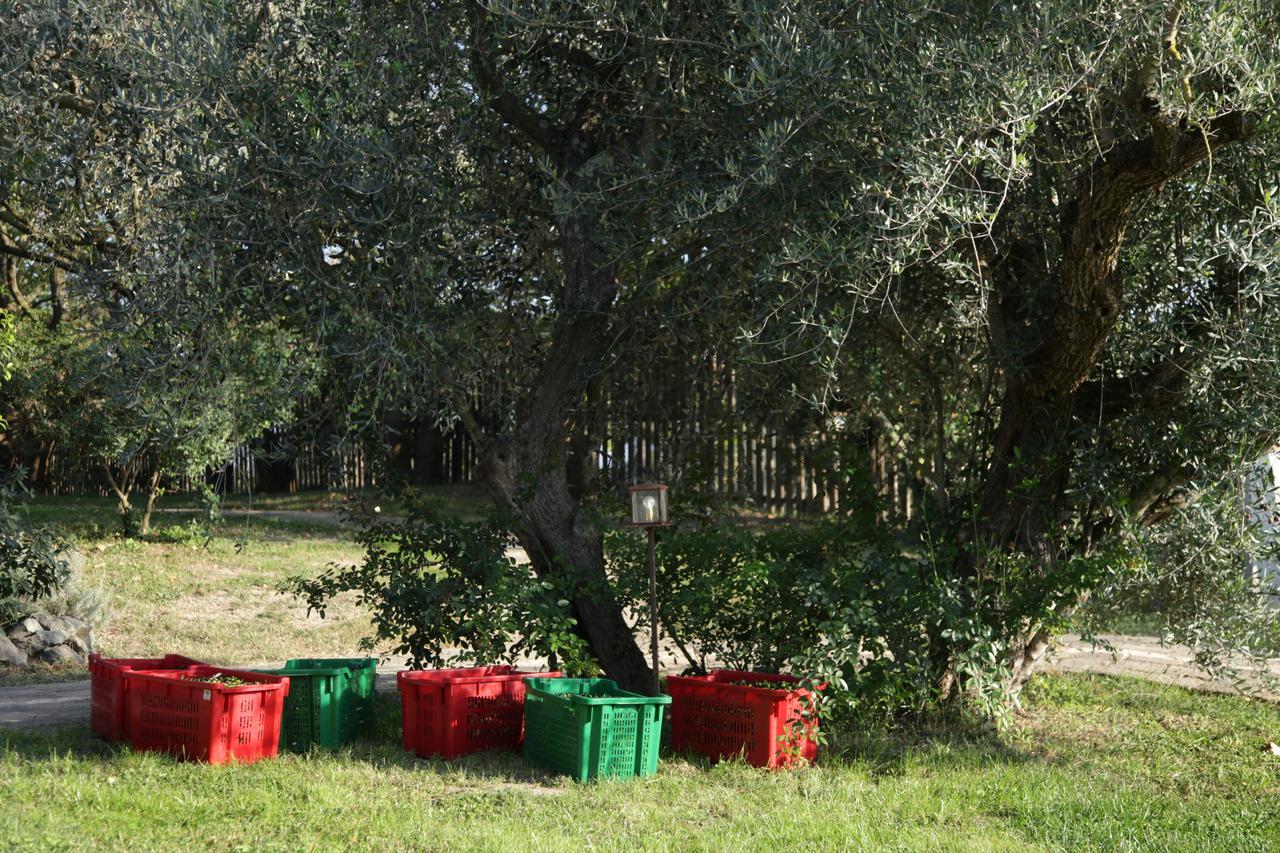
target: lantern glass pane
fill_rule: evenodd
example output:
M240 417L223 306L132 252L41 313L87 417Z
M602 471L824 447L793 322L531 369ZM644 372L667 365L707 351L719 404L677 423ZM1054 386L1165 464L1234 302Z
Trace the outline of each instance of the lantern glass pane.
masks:
M640 524L649 523L655 523L658 519L658 510L657 497L653 491L641 490L634 493L633 498L633 521Z
M667 503L665 489L659 488L633 488L631 492L631 520L634 525L658 525L665 524L667 520Z

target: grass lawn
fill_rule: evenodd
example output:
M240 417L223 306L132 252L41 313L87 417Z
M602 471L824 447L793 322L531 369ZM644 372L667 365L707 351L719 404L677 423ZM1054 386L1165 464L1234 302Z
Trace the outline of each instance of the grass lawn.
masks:
M794 773L767 773L731 763L713 767L681 757L665 757L656 778L582 786L526 768L514 755L486 754L447 764L413 759L399 748L399 704L384 696L377 735L339 753L315 753L240 767L186 765L99 742L83 726L42 732L0 732L0 849L205 848L578 849L584 847L663 849L1143 850L1280 849L1280 759L1264 749L1280 739L1280 706L1132 680L1089 676L1054 676L1035 681L1011 730L998 736L944 734L859 741L839 732L818 766ZM172 651L225 663L246 664L303 656L354 655L370 623L353 601L340 602L322 622L273 590L282 578L362 556L342 528L328 521L230 515L207 541L178 518L164 518L150 540L120 540L109 501L38 501L30 515L72 534L86 557L85 578L111 591L117 616L98 638L111 656L148 656ZM74 676L61 672L21 678Z
M250 766L206 767L104 745L81 727L48 733L0 733L0 847L38 849L117 847L161 849L216 845L221 848L578 849L584 847L657 849L1150 850L1262 850L1280 846L1280 760L1262 749L1280 733L1280 710L1271 705L1131 680L1089 676L1040 678L1012 730L1000 738L947 736L846 745L811 769L774 774L731 763L713 767L683 758L665 756L656 778L582 785L527 769L515 755L488 753L447 764L413 759L398 747L399 706L384 698L377 736L336 754L291 755Z
M83 580L108 592L113 616L104 629L94 632L102 653L120 657L148 657L172 651L227 664L249 664L307 656L351 656L359 653L358 641L371 632L368 616L356 606L353 595L337 601L323 620L311 615L291 597L275 592L278 583L291 575L316 573L332 562L355 563L363 556L348 532L328 519L314 521L227 515L209 539L194 529L189 519L157 516L156 528L149 538L129 540L117 537L114 507L108 500L40 499L25 510L31 521L49 525L74 538L86 561ZM21 676L0 674L0 684L32 680L83 677L83 668Z

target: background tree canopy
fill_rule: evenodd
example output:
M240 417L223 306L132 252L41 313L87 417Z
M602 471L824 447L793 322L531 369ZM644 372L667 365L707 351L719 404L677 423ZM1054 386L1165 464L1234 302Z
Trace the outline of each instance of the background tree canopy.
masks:
M826 3L172 2L145 6L105 1L7 5L0 106L12 131L4 142L1 252L10 272L6 311L60 316L76 303L97 328L120 330L132 322L280 337L284 374L316 376L356 428L395 410L461 424L481 448L481 480L533 562L525 583L564 585L564 613L602 668L627 686L646 685L645 664L623 612L631 597L624 567L606 568L607 497L584 484L575 450L592 432L601 395L657 386L687 387L700 360L732 372L748 408L838 411L851 423L886 422L929 493L925 512L908 528L886 530L873 501L848 509L850 527L824 550L722 537L684 550L688 571L739 571L734 552L825 589L819 565L871 592L838 594L804 617L808 651L792 658L825 676L864 681L866 649L909 673L913 693L896 704L1018 688L1039 662L1054 631L1098 589L1112 598L1196 582L1222 609L1211 637L1195 604L1169 610L1210 648L1256 646L1263 621L1237 583L1249 532L1231 511L1236 471L1280 440L1276 393L1277 125L1280 13L1271 2L953 2ZM723 635L770 646L739 624ZM158 359L153 372L174 377L173 360ZM882 609L905 594L919 607Z

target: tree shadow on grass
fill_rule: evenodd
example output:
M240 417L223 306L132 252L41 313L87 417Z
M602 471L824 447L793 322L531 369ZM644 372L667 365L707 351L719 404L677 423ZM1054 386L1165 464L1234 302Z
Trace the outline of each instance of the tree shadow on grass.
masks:
M488 751L465 756L450 762L435 758L421 758L403 749L398 730L394 739L378 736L364 737L336 750L318 747L306 753L280 752L279 760L305 763L310 761L343 762L386 768L397 767L434 776L447 787L455 783L461 791L482 779L496 788L516 788L549 793L563 785L563 777L525 764L518 752ZM9 754L31 762L51 762L70 759L89 765L111 766L126 760L133 754L128 743L110 743L102 740L85 725L32 730L0 730L0 755ZM158 754L158 760L184 764L180 759Z
M861 768L874 779L903 776L912 764L926 763L935 769L959 770L992 765L1018 766L1044 762L1043 757L1012 744L993 727L969 721L934 721L929 723L907 725L891 731L843 730L833 734L820 759L825 765Z
M130 749L126 743L109 743L100 738L86 725L75 725L21 730L11 729L0 729L0 751L14 754L28 760L47 760L69 756L77 759L114 760Z

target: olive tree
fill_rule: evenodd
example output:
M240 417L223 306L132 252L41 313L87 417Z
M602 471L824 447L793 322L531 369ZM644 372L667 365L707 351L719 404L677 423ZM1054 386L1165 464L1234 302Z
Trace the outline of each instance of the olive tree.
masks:
M918 449L931 500L930 535L948 546L938 568L962 587L969 607L994 629L1007 682L1016 689L1036 668L1065 617L1099 587L1111 588L1133 547L1176 563L1169 542L1205 534L1203 503L1213 503L1238 470L1278 442L1276 317L1269 305L1277 283L1276 44L1280 17L1271 5L1174 3L1051 3L1016 9L999 4L896 4L899 16L866 7L849 86L832 85L830 101L855 104L862 116L852 140L878 152L840 192L822 193L766 276L827 291L811 313L787 286L774 297L810 317L834 377L902 364L907 373L872 387L898 407L897 424ZM935 658L942 693L950 690L965 642L938 636ZM1219 568L1239 576L1249 536L1230 523L1213 531L1239 544L1234 566L1213 548ZM774 87L786 88L788 56L761 75ZM845 150L849 123L827 130L828 150ZM1253 606L1241 587L1240 609Z
M1057 0L1030 5L913 0L885 3L470 3L177 3L155 12L107 2L75 6L94 26L96 43L72 58L83 97L106 105L150 104L175 208L150 274L136 278L136 299L180 314L161 268L201 286L197 310L277 321L319 343L349 388L353 412L393 404L463 425L481 450L483 486L506 512L539 577L573 575L568 607L603 668L628 686L646 685L645 667L604 567L600 517L571 486L573 436L592 416L593 387L662 347L707 352L707 341L736 336L734 367L765 386L784 373L790 397L884 418L904 437L904 457L929 487L923 522L901 532L904 554L928 553L918 571L940 581L974 628L968 636L925 618L930 679L941 697L966 686L975 659L1015 690L1035 668L1064 615L1097 590L1137 543L1168 544L1187 512L1240 462L1276 443L1276 327L1268 298L1275 286L1277 13L1272 4ZM498 417L482 418L472 402L481 389L500 398ZM27 16L58 22L66 15L37 5Z

